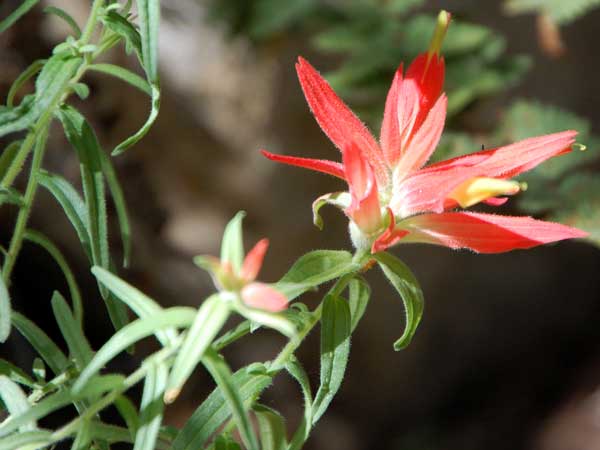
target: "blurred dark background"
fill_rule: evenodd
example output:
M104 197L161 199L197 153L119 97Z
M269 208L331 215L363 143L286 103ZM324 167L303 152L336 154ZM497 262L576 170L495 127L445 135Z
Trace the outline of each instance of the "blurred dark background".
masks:
M354 336L349 367L342 388L305 448L311 449L469 450L473 449L590 450L600 449L600 249L587 242L565 242L536 249L491 256L424 246L400 246L393 251L415 271L426 296L424 320L411 346L397 354L391 346L404 327L401 301L375 270L368 274L374 292L367 312ZM310 44L310 33L328 22L295 25L259 39L223 18L215 18L215 3L190 0L164 0L160 47L163 100L159 119L149 134L130 151L114 159L131 211L134 249L131 268L120 274L164 305L198 305L212 290L210 279L190 262L193 255L217 254L224 225L237 210L246 210L245 235L248 247L265 235L272 241L260 279L275 281L298 256L314 248L349 248L345 218L335 210L324 211L325 229L320 233L312 224L310 204L319 195L344 187L336 180L297 169L277 166L261 157L257 149L331 159L339 157L312 118L295 77L294 62L300 53L325 72L344 63L344 54L329 55ZM461 107L452 120L454 128L481 137L498 124L513 98L533 98L571 111L590 120L592 132L599 133L600 66L595 45L600 14L597 9L560 28L564 51L554 57L541 47L535 15L507 16L499 1L428 2L417 11L431 14L444 7L460 18L489 28L506 39L506 58L525 53L530 59L529 70L507 88L481 95ZM97 74L88 78L93 93L80 106L108 150L144 122L149 106L145 97L122 83ZM49 235L63 249L83 288L86 312L86 333L96 349L111 335L110 325L76 236L49 194L39 193L31 224ZM0 36L0 92L4 97L12 81L32 60L48 55L67 30L38 8ZM49 257L26 244L17 266L13 287L13 307L59 337L49 303L52 290L65 288L62 276ZM261 331L226 352L233 366L273 357L282 341L272 334ZM166 422L181 425L212 388L208 376L199 369L179 401L167 409ZM263 400L287 414L290 431L301 415L301 399L294 383L281 374ZM60 129L53 129L45 166L63 173L76 182L79 166ZM28 369L34 356L15 332L1 352ZM298 354L314 380L318 380L318 336L315 331ZM63 7L82 22L87 15L88 1L58 0L47 3ZM15 212L6 206L0 210L2 242L9 241ZM134 62L117 49L109 57L136 70ZM135 367L136 361L124 355L116 369L126 371ZM514 202L501 208L502 214L522 214ZM7 0L0 7L13 10L18 1ZM119 249L116 227L112 244ZM240 12L249 6L238 2Z

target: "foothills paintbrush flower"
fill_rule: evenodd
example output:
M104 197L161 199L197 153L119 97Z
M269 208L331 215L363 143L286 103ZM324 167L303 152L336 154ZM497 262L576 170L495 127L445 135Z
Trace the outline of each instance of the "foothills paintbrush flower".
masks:
M210 273L217 288L222 291L238 292L241 299L246 306L271 312L278 312L287 308L288 300L283 294L267 284L255 281L262 266L263 260L269 244L268 239L261 239L246 255L240 270L236 271L230 262L223 261L213 256L200 256L195 258L195 263Z
M379 142L335 93L329 85L307 61L300 57L296 66L299 80L308 103L320 127L342 153L342 162L278 155L262 150L263 155L272 160L329 174L345 180L350 188L348 192L325 194L313 203L315 222L320 227L319 207L328 203L341 208L350 219L350 233L356 248L369 248L374 254L398 243L421 242L441 245L452 248L466 248L483 253L494 253L535 246L560 240L588 236L583 231L555 223L536 220L529 217L512 217L453 210L458 207L466 208L482 202L497 206L522 189L523 185L511 178L536 166L549 158L570 152L577 131L568 131L527 139L511 145L474 153L424 167L439 142L446 117L447 98L443 90L445 63L440 54L441 45L451 16L442 10L428 53L419 54L404 73L402 64L397 70L386 100Z

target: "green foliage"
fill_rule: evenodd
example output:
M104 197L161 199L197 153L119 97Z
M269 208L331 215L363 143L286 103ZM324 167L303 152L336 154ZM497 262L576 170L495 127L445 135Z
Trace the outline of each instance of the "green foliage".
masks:
M11 326L11 307L10 296L7 288L3 280L0 280L0 343L4 343L7 339L10 334Z
M350 346L351 318L350 310L347 301L333 294L328 294L323 301L323 309L321 323L321 353L320 386L313 403L312 425L317 422L326 410L341 385L347 364Z
M0 21L0 33L4 32L7 29L15 23L18 19L24 15L38 3L39 3L39 0L24 0L19 7L18 7L11 13L5 18Z
M531 13L544 14L549 16L551 20L558 24L563 25L570 23L600 5L600 0L571 0L567 1L561 0L505 0L504 4L506 11L512 14Z
M280 2L269 0L254 0L246 2L242 8L236 0L220 0L210 2L210 14L213 19L224 23L233 35L244 35L259 45L289 35L314 36L311 41L317 51L337 57L344 55L341 65L325 75L327 79L361 117L377 128L381 119L386 92L401 61L405 69L415 56L427 50L435 24L435 17L413 13L414 9L423 4L423 0L398 1L356 0L345 2L328 2L306 1ZM503 38L489 29L457 18L449 29L443 48L447 70L446 88L449 100L448 109L450 115L457 113L479 98L499 92L516 83L529 67L529 59L523 56L508 56L504 54L505 43Z
M413 337L420 322L423 313L424 303L423 293L417 280L408 267L404 263L390 253L382 252L374 256L385 275L401 297L405 307L406 321L405 329L402 335L394 344L394 349L397 351L404 349L409 344Z

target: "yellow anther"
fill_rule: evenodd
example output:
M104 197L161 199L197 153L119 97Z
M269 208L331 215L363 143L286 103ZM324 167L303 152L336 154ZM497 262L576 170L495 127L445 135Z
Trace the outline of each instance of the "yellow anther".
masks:
M478 177L464 182L453 191L448 197L455 200L461 207L466 208L490 198L502 195L513 195L527 188L527 184L514 181L492 178Z
M585 151L587 150L587 146L583 144L579 143L575 142L577 143L572 144L573 147L578 149L580 151Z

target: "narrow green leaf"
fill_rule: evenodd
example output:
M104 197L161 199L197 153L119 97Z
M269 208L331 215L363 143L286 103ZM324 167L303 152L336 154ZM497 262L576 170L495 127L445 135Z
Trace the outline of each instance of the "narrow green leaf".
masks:
M148 77L149 81L153 83L158 81L157 65L158 57L158 38L160 18L160 4L159 0L137 0L137 6L139 19L139 23L143 61L143 65Z
M99 64L92 64L88 69L110 75L123 81L131 85L150 96L153 94L149 83L138 75L122 67L112 64L103 63Z
M108 11L101 19L105 26L112 31L123 38L125 40L126 50L129 54L132 48L135 52L141 64L143 65L142 47L140 34L132 23L125 17L115 11Z
M33 125L37 118L37 114L34 109L35 99L35 95L26 95L17 107L0 106L0 137L8 134L26 129Z
M10 296L6 285L2 279L0 279L0 343L4 343L8 338L10 334L11 328L11 305Z
M139 317L144 318L160 314L163 310L158 303L137 289L106 270L98 266L94 266L91 270L99 282L112 292L118 298L133 310ZM155 333L162 345L172 344L177 336L176 330L166 330Z
M16 189L10 188L0 188L0 205L7 203L15 205L21 207L24 205L23 196Z
M37 430L35 431L31 431L20 433L16 433L1 439L0 440L0 447L4 450L31 450L44 447L52 442L51 438L52 434L50 431Z
M46 13L55 15L66 22L72 30L76 38L79 39L81 36L81 29L71 15L62 9L57 7L51 6L46 6L43 11Z
M109 156L102 150L99 154L102 169L114 203L118 219L123 249L123 266L128 268L131 255L131 232L126 203L122 189L117 177L116 173Z
M146 377L140 408L140 419L141 425L136 435L134 450L154 450L161 424L164 406L163 397L167 384L168 370L167 366L162 363L151 368Z
M133 321L116 332L96 354L92 360L82 372L73 387L73 392L81 391L90 378L94 375L108 362L121 352L134 343L144 338L154 334L158 331L166 328L179 327L189 327L193 322L196 315L196 310L188 307L173 307L151 316Z
M210 450L242 450L242 448L238 442L234 440L231 436L227 435L220 435L215 438L213 445L210 448Z
M242 221L246 214L244 211L240 211L232 218L225 228L223 235L221 246L221 253L220 258L222 263L230 263L235 273L237 273L241 270L244 257L244 252L242 226Z
M80 291L75 278L64 256L60 251L46 236L39 232L34 230L29 229L24 232L24 238L42 247L50 254L62 271L68 286L72 303L73 303L73 312L75 320L81 325L83 318L83 309Z
M46 61L37 78L35 85L36 89L35 98L35 111L38 116L60 101L66 87L69 83L84 60L80 57L75 57L69 54L55 54Z
M59 175L46 172L42 170L38 175L38 182L54 196L74 228L77 234L81 244L90 259L92 258L91 250L90 237L87 226L88 220L88 213L82 198L73 186L65 179Z
M292 339L296 338L297 334L297 328L293 321L288 318L288 311L276 313L271 312L257 308L252 308L247 306L242 302L236 302L233 305L237 313L251 321L251 327L250 332L255 332L259 327L264 326L273 329Z
M360 277L352 279L349 285L349 305L351 316L351 331L353 332L364 313L367 307L371 293L370 287L364 279Z
M85 450L93 447L91 445L92 438L91 429L91 424L90 420L84 420L81 426L77 432L76 436L70 450Z
M93 356L93 351L82 330L81 323L77 322L73 316L71 311L67 303L59 292L55 291L52 298L51 302L54 314L57 322L69 349L70 354L75 361L76 366L80 371L90 362Z
M33 387L35 383L24 371L10 362L0 358L0 374L5 376L15 382L28 387Z
M7 29L15 23L18 19L24 15L40 1L38 0L23 0L21 4L10 14L0 22L0 33L4 32Z
M29 410L30 405L25 394L18 385L6 376L4 375L0 375L0 396L8 411L11 416L14 417L24 414ZM35 429L37 425L34 420L21 426L19 432L27 431L31 431Z
M123 419L125 423L130 434L131 440L133 441L138 430L140 426L140 419L138 415L137 410L133 403L129 398L124 395L119 395L115 401L115 405L120 415Z
M121 389L124 385L125 377L119 374L108 374L106 375L94 375L88 384L80 391L76 394L78 399L88 399L93 402L105 393Z
M321 355L320 386L313 404L313 413L312 424L314 425L324 413L341 386L348 360L350 344L351 322L350 310L347 302L341 298L333 295L327 295L323 302L323 309L321 323Z
M204 447L207 442L219 428L230 416L231 412L221 389L217 387L209 396L193 413L175 439L172 446L172 450L196 450ZM232 377L232 382L237 388L242 401L246 406L261 393L272 382L272 378L264 373L250 372L245 368L237 371Z
M244 404L243 397L228 366L223 357L209 348L204 355L203 362L223 394L231 411L244 445L250 450L258 450L258 443L252 428L248 412Z
M400 295L404 304L406 316L406 324L404 332L400 338L394 344L394 349L397 351L404 349L411 341L421 320L424 304L423 293L417 280L408 267L404 263L394 256L386 252L381 252L374 255L384 273L390 282Z
M300 385L304 402L304 416L289 445L288 450L300 450L310 433L313 420L313 401L312 392L308 376L299 361L294 357L292 357L285 367L288 372L298 383Z
M0 426L0 438L19 429L23 426L45 417L51 413L70 404L73 400L71 394L66 390L61 390L45 398L38 403L32 406L25 412L16 416L12 416L9 420L3 422Z
M81 99L84 100L88 98L90 93L90 90L88 85L84 83L78 82L76 83L71 84L71 88L74 93Z
M109 269L110 263L104 178L101 147L93 130L84 117L75 109L67 105L63 105L57 114L63 125L65 134L70 143L75 147L80 161L81 173L84 190L84 196L88 214L87 230L90 237L92 260L94 264ZM105 289L100 285L101 294L105 301L110 318L116 330L122 328L128 321L126 310L120 302L116 302L107 294Z
M198 311L195 319L187 334L174 363L172 367L165 395L165 403L172 403L177 397L181 389L208 348L225 323L230 313L230 305L224 301L219 294L214 294L204 301Z
M150 87L151 89L151 108L150 113L146 121L136 133L126 139L115 147L111 154L115 156L120 154L135 144L146 135L158 116L160 105L160 99L161 97L159 85L156 83L151 83Z
M257 420L259 431L261 450L285 450L287 446L286 428L284 419L281 414L273 409L261 404L256 404L253 409Z
M0 184L5 185L5 177L10 168L13 164L21 147L22 141L12 141L4 150L0 156Z
M13 107L13 102L16 95L23 85L33 76L39 72L46 62L46 60L38 59L31 64L16 78L11 87L7 95L6 105L9 107Z
M290 301L303 293L319 285L337 278L355 269L357 265L352 262L352 255L348 252L344 251L322 250L315 250L304 255L297 260L289 270L274 286L278 290L284 294Z
M19 313L13 311L12 316L12 323L25 338L34 348L54 373L56 375L61 374L68 365L68 360L64 354L54 342L39 327Z

